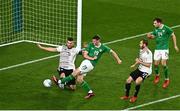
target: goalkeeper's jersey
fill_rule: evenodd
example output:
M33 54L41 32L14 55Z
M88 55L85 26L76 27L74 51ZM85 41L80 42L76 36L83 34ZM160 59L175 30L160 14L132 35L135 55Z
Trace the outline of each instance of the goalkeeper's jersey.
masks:
M143 61L141 62L148 63L152 63L152 61L153 61L152 58L152 53L149 49L147 50L146 51L141 49L139 55L139 59ZM152 72L152 64L151 65L150 67L147 67L141 64L140 63L138 68L141 72L145 72L149 74L149 76Z
M75 69L75 64L74 64L76 57L79 52L80 51L76 48L75 48L67 49L69 48L65 45L61 45L63 46L59 46L56 48L58 52L60 52L59 67L66 69Z

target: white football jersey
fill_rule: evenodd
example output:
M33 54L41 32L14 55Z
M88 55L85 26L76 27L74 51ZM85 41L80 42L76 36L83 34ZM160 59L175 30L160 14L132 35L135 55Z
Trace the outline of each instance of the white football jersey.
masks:
M75 64L74 64L76 57L79 52L79 50L78 49L73 47L74 48L68 49L69 48L65 45L61 45L63 46L59 46L55 49L59 52L60 52L59 67L66 69L75 69Z
M145 51L141 49L139 54L139 58L143 61L141 62L147 63L151 63L153 62L152 55L152 53L149 49ZM145 72L148 73L150 75L152 72L152 63L151 65L150 67L147 67L141 64L140 63L138 68L141 72Z

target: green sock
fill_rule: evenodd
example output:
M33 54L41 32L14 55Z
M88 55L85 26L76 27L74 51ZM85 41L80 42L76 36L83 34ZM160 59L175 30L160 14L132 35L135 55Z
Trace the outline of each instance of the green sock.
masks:
M157 65L153 66L155 67L154 70L156 75L160 74L159 73L159 66Z
M91 90L91 89L87 82L85 81L84 80L81 84L81 87L87 92Z
M168 71L168 67L167 66L163 66L165 78L166 79L170 78L169 77Z
M70 75L66 77L61 80L61 83L65 84L63 83L67 82L66 83L76 78L72 75Z

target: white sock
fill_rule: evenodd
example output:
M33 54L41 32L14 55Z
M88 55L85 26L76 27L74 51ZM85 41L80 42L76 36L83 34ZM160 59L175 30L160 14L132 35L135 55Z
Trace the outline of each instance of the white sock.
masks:
M61 80L58 80L58 84L61 84Z
M88 93L93 93L92 89L91 91L90 89Z

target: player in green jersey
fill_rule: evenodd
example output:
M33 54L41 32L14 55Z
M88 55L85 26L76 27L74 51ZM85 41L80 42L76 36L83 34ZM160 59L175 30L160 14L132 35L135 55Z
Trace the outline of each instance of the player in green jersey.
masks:
M176 37L172 29L162 23L162 20L160 18L156 18L153 20L153 24L155 28L153 32L147 34L147 36L150 40L151 39L155 38L156 42L156 46L154 54L154 65L155 75L154 84L157 84L158 83L160 79L159 74L160 76L159 69L159 65L161 61L161 63L164 71L163 71L165 76L165 80L163 84L163 88L167 88L170 82L169 78L167 62L169 53L169 38L172 38L173 39L174 47L177 52L179 52L179 49L176 43Z
M92 43L89 43L88 45L83 52L83 57L85 58L81 63L80 67L78 67L75 71L74 69L73 73L69 76L60 80L57 80L58 84L60 85L65 83L69 81L74 79L75 78L78 83L80 83L82 88L88 93L86 97L85 95L85 99L88 99L95 95L94 94L88 83L83 79L86 74L92 70L93 70L96 65L98 61L101 57L103 53L111 53L113 57L114 57L118 64L121 64L122 61L120 59L116 53L116 52L111 49L105 45L100 42L100 37L97 35L92 38Z

